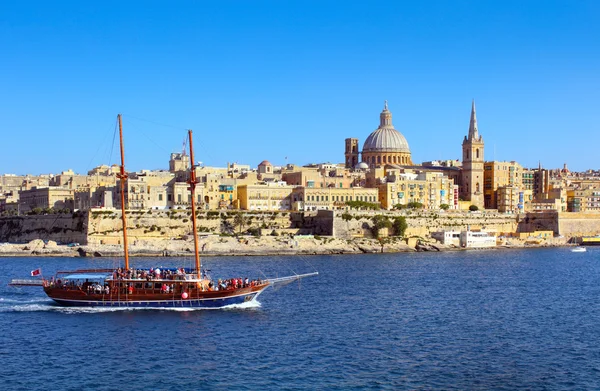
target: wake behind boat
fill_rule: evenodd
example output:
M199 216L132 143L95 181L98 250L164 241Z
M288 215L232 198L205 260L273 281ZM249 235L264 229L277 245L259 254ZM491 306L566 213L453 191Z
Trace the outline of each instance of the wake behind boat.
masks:
M573 248L572 247L571 252L586 252L587 250L586 248L581 246L578 246Z
M189 187L195 254L195 269L180 268L166 269L137 269L130 267L128 249L125 198L126 174L125 169L121 114L118 115L121 156L120 172L118 175L120 186L124 252L124 267L116 270L108 269L86 269L70 271L59 271L52 279L14 280L8 285L17 286L42 285L45 293L58 304L64 306L116 307L149 308L181 307L196 308L221 308L232 305L255 301L266 288L278 284L283 284L306 277L318 275L317 272L270 279L251 279L238 277L214 281L202 269L199 254L198 237L196 224L195 189L198 182L195 171L193 150L192 131L188 130L190 156ZM40 274L39 269L33 272L31 276Z

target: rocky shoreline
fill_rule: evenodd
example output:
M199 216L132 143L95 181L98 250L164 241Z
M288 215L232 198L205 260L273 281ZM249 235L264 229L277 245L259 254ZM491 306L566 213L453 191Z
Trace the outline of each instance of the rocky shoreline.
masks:
M416 252L425 251L437 252L442 251L466 251L455 246L446 246L431 240L416 238L405 240L391 238L381 241L369 238L339 239L328 237L253 237L227 237L215 235L201 238L199 242L201 256L258 256L291 255L348 254ZM26 244L0 243L0 257L46 256L61 257L116 257L123 256L122 245L59 245L55 242L36 239ZM138 240L129 245L129 255L135 257L172 257L193 256L194 246L193 241L177 240ZM490 249L503 249L569 246L566 239L555 238L533 242L511 238Z

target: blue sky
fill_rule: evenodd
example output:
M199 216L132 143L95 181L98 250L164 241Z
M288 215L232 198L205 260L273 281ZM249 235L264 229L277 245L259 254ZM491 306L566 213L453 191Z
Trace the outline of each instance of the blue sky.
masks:
M457 1L374 2L330 1L105 1L47 2L25 1L0 3L0 46L1 120L0 173L30 174L57 173L70 168L81 174L98 165L118 163L118 146L112 144L117 114L123 112L127 170L168 168L169 153L181 151L186 128L193 128L196 159L214 167L233 162L255 166L265 158L275 164L343 161L344 138L357 136L361 144L378 125L384 100L388 100L395 127L408 139L414 161L461 158L461 143L468 130L471 100L475 98L480 132L486 141L485 160L515 160L526 166L560 167L566 162L572 170L599 169L600 115L600 1Z

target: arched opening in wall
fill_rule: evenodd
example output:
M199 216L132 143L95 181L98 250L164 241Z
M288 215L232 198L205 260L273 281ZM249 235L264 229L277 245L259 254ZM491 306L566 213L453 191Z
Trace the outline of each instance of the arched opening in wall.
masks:
M476 184L476 192L479 193L480 191L480 185L478 181Z
M380 164L381 164L381 156L377 156L377 163Z
M479 156L479 149L476 149L476 157L478 160Z
M386 156L381 157L383 158L383 162L385 165L386 161Z
M469 152L467 149L466 154L466 159L464 160L468 160L469 158Z

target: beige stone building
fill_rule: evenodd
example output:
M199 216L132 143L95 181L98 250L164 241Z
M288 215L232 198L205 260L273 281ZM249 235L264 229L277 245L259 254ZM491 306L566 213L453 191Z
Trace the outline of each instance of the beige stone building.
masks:
M519 207L519 193L521 192L520 188L513 184L498 187L494 193L494 197L496 204L494 209L498 209L499 212L504 213L518 213L522 210Z
M600 211L600 189L594 188L589 188L587 189L567 190L567 207L569 212L596 212Z
M302 167L292 166L287 168L282 173L282 178L288 185L297 186L301 186L311 188L326 188L330 187L341 188L349 188L358 184L363 176L361 172L354 173L349 169L335 165L320 164L312 167Z
M173 204L173 199L169 196L170 190L175 182L175 174L171 172L158 170L157 171L143 170L141 172L135 173L130 173L126 180L125 193L126 209L140 209L144 210L153 209L166 209ZM114 192L113 205L119 209L121 206L121 201L120 190L121 192L120 179L114 188Z
M501 209L499 199L498 189L502 187L508 187L502 196L505 197L509 194L515 193L518 201L518 192L522 190L522 179L523 169L521 165L514 161L489 161L484 163L484 205L486 209ZM508 199L504 198L502 201L504 203L503 210L507 205ZM509 202L508 207L512 206Z
M413 202L419 202L427 209L439 209L442 204L448 205L450 209L456 209L458 198L456 193L457 189L453 180L447 177L442 172L411 170L398 167L386 166L386 172L382 179L379 180L376 185L379 191L379 200L382 208L390 210L397 205L404 206Z
M26 213L36 208L52 208L56 210L63 209L68 209L73 210L74 190L57 187L37 187L27 190L23 190L19 192L19 207L20 213Z
M294 186L287 185L282 182L267 184L244 184L237 186L237 193L239 200L240 208L244 210L277 211L291 210L291 196Z
M317 188L300 186L294 188L292 194L292 209L296 211L334 210L348 209L346 201L361 201L376 204L378 203L378 188L363 188L359 187L345 188L326 187L322 188Z

